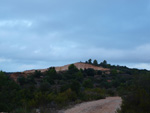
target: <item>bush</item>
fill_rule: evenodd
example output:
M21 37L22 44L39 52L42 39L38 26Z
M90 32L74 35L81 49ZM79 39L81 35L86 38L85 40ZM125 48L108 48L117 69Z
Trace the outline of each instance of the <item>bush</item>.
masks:
M105 98L105 90L99 88L95 88L93 89L87 89L83 92L82 96L82 100L86 101L93 100L101 99Z
M91 80L89 79L85 80L84 79L83 86L86 88L93 88L93 84Z
M59 105L65 105L69 102L75 101L77 98L77 96L75 92L74 92L70 89L66 90L65 92L61 93L60 93L57 95L55 100L53 101L57 101L55 102Z
M73 91L77 94L79 94L80 90L80 86L81 87L79 82L75 80L73 80L71 86L71 90Z
M2 72L0 72L0 112L5 112L3 111L8 112L9 112L16 108L16 107L20 106L21 103L20 102L19 92L20 88L18 84L11 79Z
M68 68L68 72L71 74L75 73L79 71L77 67L73 64L71 64Z
M150 92L150 77L149 75L145 75L141 76L141 75L137 77L136 78L136 79L134 83L130 86L130 92L128 93L129 94L123 97L123 101L121 106L121 110L117 113L150 113L150 94L149 96Z

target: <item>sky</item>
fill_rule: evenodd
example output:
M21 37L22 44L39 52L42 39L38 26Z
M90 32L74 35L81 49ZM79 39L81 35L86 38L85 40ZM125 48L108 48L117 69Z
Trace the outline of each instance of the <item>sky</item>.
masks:
M125 65L132 68L146 69L150 70L150 0L0 0L0 70L9 72L22 71L26 70L33 69L47 68L51 66L61 66L66 64L70 64L76 62L83 61L83 62L89 59L97 59L99 63L106 59L108 63L116 65Z

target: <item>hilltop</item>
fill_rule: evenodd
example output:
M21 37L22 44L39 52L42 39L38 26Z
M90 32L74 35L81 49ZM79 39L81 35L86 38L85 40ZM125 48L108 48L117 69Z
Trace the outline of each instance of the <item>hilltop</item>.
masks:
M81 69L85 70L83 69L89 69L90 68L96 70L98 70L106 72L110 71L110 69L101 67L99 66L94 66L94 65L81 62L76 62L78 63L71 63L73 64L80 70ZM55 70L58 72L63 71L67 71L69 66L72 64L67 64L69 65L59 66L55 67ZM35 69L31 70L27 70L22 72L28 74L30 73L34 73L35 71ZM49 69L47 68L45 69L37 69L38 71L45 72Z
M110 74L108 73L110 73L110 69L108 68L104 68L100 66L96 66L91 64L80 62L76 62L78 63L73 63L79 70L82 69L82 70L86 69L90 69L102 71L102 72ZM36 69L28 70L21 72L15 72L10 74L10 78L11 77L16 81L18 80L16 79L20 76L22 76L26 77L31 74L32 74L36 71L40 71L42 73L46 72L46 70L47 72L49 68L45 68L47 69ZM69 66L72 64L69 64L67 65L54 67L57 73L58 72L67 71Z

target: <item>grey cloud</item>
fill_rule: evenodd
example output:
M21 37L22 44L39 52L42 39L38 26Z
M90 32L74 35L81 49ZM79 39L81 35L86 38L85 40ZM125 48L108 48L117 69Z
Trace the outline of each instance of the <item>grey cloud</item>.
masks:
M22 68L21 69L21 70L25 69L24 70L26 69L22 67L26 67L27 69L29 69L32 67L37 68L43 68L40 66L43 66L45 64L44 68L46 66L58 65L58 61L59 63L60 61L63 66L66 62L71 63L77 61L83 61L86 59L90 58L95 59L95 58L101 61L104 59L109 60L107 61L112 62L135 63L150 63L150 58L149 60L150 55L148 51L149 51L150 45L145 45L138 47L131 50L110 49L102 48L90 48L82 47L82 49L79 47L75 46L61 47L56 46L51 47L51 51L48 49L44 51L42 50L27 51L21 52L14 54L17 56L11 56L12 59L10 60L2 59L0 60L2 64L4 64L9 61L9 62L13 62L18 64L18 66L20 61L21 63L20 64ZM3 54L5 55L4 52ZM28 66L29 66L28 68L27 67Z
M6 1L1 1L0 8L0 61L3 66L0 67L0 69L9 70L13 71L13 67L21 67L19 68L14 68L14 70L20 70L34 68L40 68L45 67L51 65L56 65L70 63L77 61L82 61L86 60L90 58L102 60L106 59L111 62L122 63L135 63L133 64L140 63L150 63L150 55L148 51L150 49L149 45L150 27L150 18L149 11L150 1L148 0L143 1L137 0L128 0L124 1L116 0L108 0L104 1L100 0L77 0L73 1L67 0L42 0L26 0L22 1L18 0L9 1L5 0Z

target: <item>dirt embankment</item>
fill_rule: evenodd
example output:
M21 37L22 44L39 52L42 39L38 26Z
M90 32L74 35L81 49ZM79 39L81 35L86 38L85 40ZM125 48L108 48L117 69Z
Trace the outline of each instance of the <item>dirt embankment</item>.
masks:
M72 108L65 110L60 111L59 113L115 113L115 111L119 108L120 108L121 103L122 101L120 97L107 97L106 99L96 100L98 101L86 102L82 103L77 105Z
M93 65L80 62L78 63L74 63L75 66L79 69L84 69L82 70L86 69L91 68L95 70L108 71L110 71L110 69L97 66L95 66ZM68 68L70 64L68 65L67 65L59 67L55 67L56 71L64 71L68 70Z

